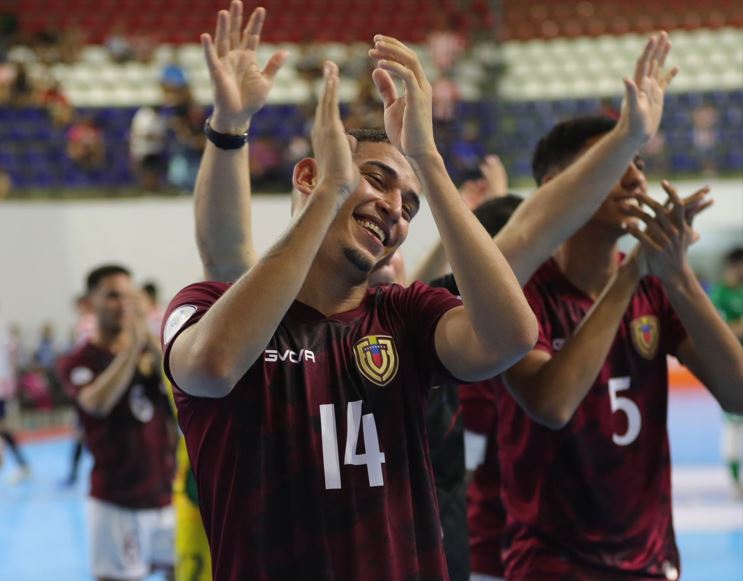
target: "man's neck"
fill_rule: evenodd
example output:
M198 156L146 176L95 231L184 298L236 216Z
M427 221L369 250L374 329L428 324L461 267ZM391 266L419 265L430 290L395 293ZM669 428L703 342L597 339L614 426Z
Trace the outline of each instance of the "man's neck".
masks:
M617 244L618 238L616 234L599 225L588 224L578 231L557 250L554 257L561 271L570 282L588 296L596 300L616 272L619 265Z
M308 273L304 283L298 295L297 300L328 316L348 311L356 308L360 305L367 291L367 278L361 276L356 280L349 279L337 265L326 265L320 260L316 260Z
M91 343L96 346L114 353L116 353L128 345L129 337L123 330L115 331L110 331L99 329L91 339Z

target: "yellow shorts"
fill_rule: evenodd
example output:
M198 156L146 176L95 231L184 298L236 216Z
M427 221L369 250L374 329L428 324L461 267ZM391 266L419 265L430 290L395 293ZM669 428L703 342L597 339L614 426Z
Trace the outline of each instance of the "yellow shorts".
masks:
M208 543L198 508L184 493L177 492L173 496L173 502L176 516L175 539L175 581L212 581L211 561Z

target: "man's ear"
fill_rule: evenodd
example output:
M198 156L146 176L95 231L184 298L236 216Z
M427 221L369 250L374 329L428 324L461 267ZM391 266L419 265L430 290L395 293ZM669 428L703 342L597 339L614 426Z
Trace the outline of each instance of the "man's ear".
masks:
M295 164L292 179L294 189L307 197L313 191L317 184L317 166L315 160L309 157L305 157Z

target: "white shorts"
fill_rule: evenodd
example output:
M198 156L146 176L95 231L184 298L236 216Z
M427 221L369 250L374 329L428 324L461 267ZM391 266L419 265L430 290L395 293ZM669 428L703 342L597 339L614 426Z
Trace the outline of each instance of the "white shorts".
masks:
M121 579L144 578L151 572L152 567L172 567L174 563L174 513L171 506L154 509L128 509L90 497L87 503L87 513L93 575L99 578Z
M732 420L727 417L723 423L721 437L721 448L723 459L727 462L739 462L743 461L743 423L738 419Z
M470 576L469 581L506 581L502 578L484 574L476 573L471 573Z

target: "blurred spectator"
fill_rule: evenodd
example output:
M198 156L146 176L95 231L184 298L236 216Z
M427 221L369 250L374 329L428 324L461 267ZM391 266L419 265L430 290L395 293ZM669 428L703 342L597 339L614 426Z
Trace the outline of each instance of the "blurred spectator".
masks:
M0 168L0 201L4 200L10 195L12 187L12 181L10 176L4 169Z
M207 115L203 107L193 102L178 110L171 120L171 127L173 131L174 139L172 143L168 168L168 181L182 191L192 193L206 140L203 130Z
M52 323L45 323L42 327L39 342L34 350L33 358L43 369L49 373L53 373L57 355L55 344L54 329Z
M102 131L91 117L84 116L74 122L67 131L67 156L83 170L94 170L102 168L105 162L106 148Z
M46 85L39 93L39 101L42 106L45 107L53 123L57 127L63 127L71 123L74 118L74 110L66 96L63 92L60 83L50 73L47 78Z
M356 77L358 80L358 92L355 100L350 104L348 117L345 120L345 125L350 128L366 128L383 127L384 123L383 116L383 108L378 97L377 91L371 76L372 68L367 61L366 68L362 74Z
M34 356L29 367L22 371L19 382L19 395L21 402L25 407L42 410L51 410L54 406L53 390L50 381L48 372Z
M160 70L160 83L163 94L163 100L166 105L175 107L187 105L192 99L187 76L184 70L174 57Z
M9 86L9 104L18 107L23 107L33 105L36 99L36 92L35 85L27 69L25 63L20 62L15 65L15 74Z
M505 197L508 193L508 175L499 157L491 154L486 156L480 165L478 171L471 171L462 176L463 180L459 191L468 208L473 211L487 201L497 197Z
M693 131L692 136L696 156L700 159L703 173L707 175L714 175L717 169L716 165L715 154L718 136L717 134L718 116L717 110L712 106L708 104L703 104L694 109L692 116Z
M459 103L461 98L461 94L457 84L450 74L441 72L432 84L432 111L434 124L450 123L456 116Z
M0 318L0 466L2 465L4 456L3 451L5 445L7 445L15 459L19 469L13 478L15 483L30 477L30 469L24 455L17 444L15 437L8 424L7 417L10 405L14 399L17 391L18 361L18 354L12 338L4 322Z
M108 35L104 41L104 44L108 51L111 60L117 63L124 63L130 61L133 57L133 50L125 27L122 21L117 21L110 30Z
M95 335L97 328L97 320L90 306L88 297L85 295L80 295L75 300L75 307L77 315L77 319L73 327L71 337L71 348L77 347Z
M254 191L262 190L264 191L273 190L280 186L282 182L282 153L281 148L274 137L265 136L259 137L250 142L250 154L249 159L251 180L254 186Z
M462 54L466 46L465 38L459 33L448 15L444 11L435 10L432 12L434 19L433 29L429 35L428 40L428 48L434 65L440 73L448 73Z
M142 286L142 296L147 323L150 333L157 338L160 334L164 310L159 301L159 291L156 283L152 281L147 281Z
M156 191L160 189L167 170L166 140L167 136L167 122L159 106L144 106L137 111L132 120L130 130L130 157L141 188L147 191Z
M478 171L482 160L486 154L481 137L479 123L474 120L467 120L463 125L460 137L454 141L450 153L450 161L452 170L455 176L459 177L464 175L471 174Z
M86 44L87 36L84 29L77 20L68 24L61 32L58 38L58 43L59 61L68 64L78 61L83 48Z

